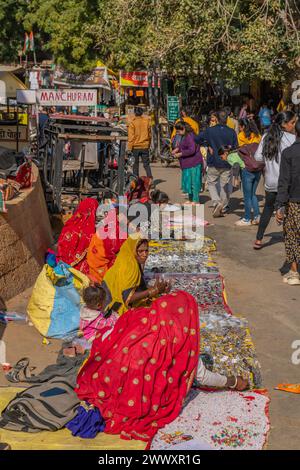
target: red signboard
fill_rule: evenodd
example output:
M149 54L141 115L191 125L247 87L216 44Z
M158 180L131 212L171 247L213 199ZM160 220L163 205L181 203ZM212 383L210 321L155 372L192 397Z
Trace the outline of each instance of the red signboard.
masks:
M120 74L120 83L121 87L138 87L147 88L148 86L148 73L145 71L141 71L129 72L121 71ZM160 87L160 80L158 80L158 87ZM152 86L154 86L154 83L152 83Z

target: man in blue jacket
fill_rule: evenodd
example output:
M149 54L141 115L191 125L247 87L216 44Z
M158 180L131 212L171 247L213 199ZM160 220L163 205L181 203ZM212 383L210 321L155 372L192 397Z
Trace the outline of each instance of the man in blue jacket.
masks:
M233 149L238 147L237 133L226 125L227 119L227 115L226 111L220 111L218 114L218 121L217 125L208 128L204 131L199 133L195 138L196 143L201 145L206 144L208 147L207 160L207 182L210 195L214 206L213 213L213 217L221 217L227 209L229 202L229 189L231 178L231 166L218 155L218 150L223 146L229 146Z

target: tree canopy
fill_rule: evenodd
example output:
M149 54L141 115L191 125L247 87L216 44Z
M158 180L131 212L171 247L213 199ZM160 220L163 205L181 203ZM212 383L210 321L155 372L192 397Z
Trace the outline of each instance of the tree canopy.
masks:
M121 68L130 69L145 68L155 64L174 74L181 73L220 77L233 85L251 77L269 80L274 83L283 81L295 68L295 59L300 56L300 12L297 0L97 0L33 0L0 0L0 18L5 27L0 29L0 60L7 60L14 57L22 45L24 30L35 32L38 51L49 51L56 62L75 72L89 71L99 58L116 71Z

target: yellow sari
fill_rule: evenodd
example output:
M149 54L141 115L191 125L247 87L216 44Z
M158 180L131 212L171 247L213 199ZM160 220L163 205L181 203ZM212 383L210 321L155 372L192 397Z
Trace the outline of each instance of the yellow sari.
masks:
M114 306L113 310L121 315L127 311L130 300L141 282L141 271L136 256L137 246L141 239L139 235L138 237L129 237L122 246L114 264L107 272L104 277L102 285L105 290L107 295L106 312Z

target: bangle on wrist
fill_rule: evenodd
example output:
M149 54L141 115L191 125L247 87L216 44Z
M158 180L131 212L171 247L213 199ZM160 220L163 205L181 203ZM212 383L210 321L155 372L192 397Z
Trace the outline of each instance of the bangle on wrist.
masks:
M235 389L237 385L238 381L237 377L235 375L234 377L235 381L234 385L228 386L229 389Z

